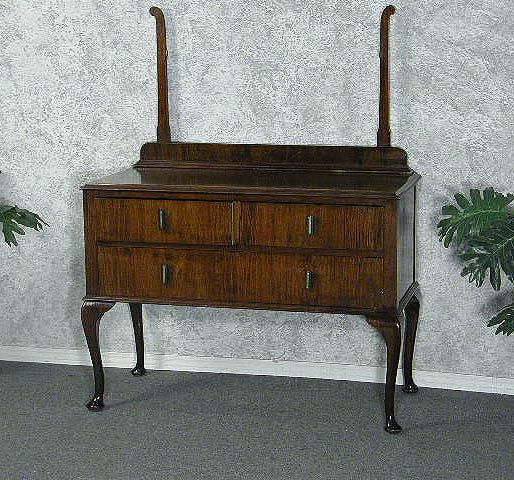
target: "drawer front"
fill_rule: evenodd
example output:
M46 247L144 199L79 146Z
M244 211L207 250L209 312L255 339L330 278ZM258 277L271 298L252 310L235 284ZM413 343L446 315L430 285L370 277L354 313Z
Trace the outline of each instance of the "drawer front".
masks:
M375 308L380 306L382 298L381 291L383 287L383 262L381 258L322 256L312 256L203 250L198 251L161 248L98 246L99 296L120 298L142 298L168 300L232 303L293 305Z
M382 301L383 277L383 262L381 258L340 257L332 256L309 256L256 253L236 253L234 280L235 300L239 302L258 303L269 303L285 305L338 306L369 308L379 307Z
M380 250L383 246L383 208L378 206L332 206L297 204L283 204L249 203L243 205L242 218L242 236L246 244L257 246L332 249Z
M97 198L94 207L97 229L97 240L105 241L146 242L185 244L228 245L232 243L234 237L233 228L233 208L231 202L187 201L175 200L149 200Z
M133 297L168 300L206 300L222 302L230 301L231 293L231 255L215 251L189 251L160 248L104 247L100 246L98 250L99 280L100 295L111 297Z

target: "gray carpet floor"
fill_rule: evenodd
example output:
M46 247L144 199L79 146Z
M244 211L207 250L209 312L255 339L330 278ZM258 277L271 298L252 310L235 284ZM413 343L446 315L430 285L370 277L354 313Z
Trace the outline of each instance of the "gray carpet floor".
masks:
M107 394L105 411L90 413L84 407L92 388L92 370L86 367L0 362L0 376L3 392L0 404L0 478L8 480L132 480L181 479L250 480L385 479L514 479L514 397L420 388L418 395L406 395L397 390L397 419L404 428L402 435L392 436L383 431L382 385L335 381L274 377L150 371L146 377L133 378L128 370L106 369Z

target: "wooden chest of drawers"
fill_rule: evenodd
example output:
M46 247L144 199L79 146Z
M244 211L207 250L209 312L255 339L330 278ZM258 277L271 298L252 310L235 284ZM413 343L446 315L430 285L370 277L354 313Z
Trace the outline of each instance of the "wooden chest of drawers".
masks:
M394 434L401 430L394 417L394 392L400 352L400 319L405 318L403 370L406 393L418 390L412 379L412 361L419 307L415 267L415 204L418 175L409 168L405 151L390 146L387 33L392 7L384 9L381 24L381 79L379 129L377 136L378 147L215 144L171 142L167 90L166 37L163 13L157 8L150 9L157 21L158 55L158 114L157 142L143 144L139 162L130 169L84 186L84 213L86 277L86 295L82 309L82 322L94 368L95 394L87 405L91 411L103 408L104 380L98 336L100 318L117 302L129 302L135 336L137 360L133 375L144 375L142 304L147 303L361 314L383 334L388 350L385 396L386 430Z
M224 307L363 314L389 338L390 349L399 350L399 318L410 311L410 322L406 332L413 343L406 342L406 390L415 390L410 369L417 312L414 254L415 185L420 176L411 172L397 173L387 178L381 173L321 173L229 168L202 169L181 167L167 169L153 168L132 169L84 187L87 293L83 316L86 331L94 336L88 340L97 352L96 326L102 314L116 302L128 302L131 306L139 354L134 373L144 373L141 309L143 303L220 306ZM94 409L102 405L97 399L89 406ZM97 390L103 391L103 382Z
M293 309L297 306L309 307L378 309L385 305L383 248L384 220L384 206L325 205L315 204L224 201L131 199L101 197L92 199L90 223L96 225L96 237L98 266L95 295L118 299L138 297L145 301L206 301L237 305L246 304Z
M208 199L185 199L183 193L178 200L170 194L147 192L148 198L141 192L135 197L124 197L120 191L115 197L88 185L85 195L86 226L92 225L86 232L91 270L88 276L88 296L122 301L128 299L160 303L164 300L168 303L192 302L227 305L294 310L298 308L336 312L385 310L395 308L398 301L414 281L412 259L397 271L395 251L385 245L396 245L398 236L413 234L413 224L396 226L396 216L399 208L414 208L413 190L398 201L361 199L362 205L357 205L355 201L322 204L319 197L313 203L296 201L259 201Z

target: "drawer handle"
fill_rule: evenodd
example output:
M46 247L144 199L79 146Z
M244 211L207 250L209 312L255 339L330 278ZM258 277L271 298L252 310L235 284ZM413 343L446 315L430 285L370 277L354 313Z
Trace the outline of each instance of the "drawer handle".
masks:
M308 271L306 273L306 289L312 289L314 284L314 280L315 276L314 272Z
M171 268L167 264L163 264L162 266L161 264L161 280L163 285L167 285L170 281L171 280L172 272Z
M159 230L164 231L166 230L166 214L165 210L161 209L159 209L158 212L158 222Z
M313 215L309 215L307 218L307 232L308 236L313 236L315 232L316 220L316 219Z

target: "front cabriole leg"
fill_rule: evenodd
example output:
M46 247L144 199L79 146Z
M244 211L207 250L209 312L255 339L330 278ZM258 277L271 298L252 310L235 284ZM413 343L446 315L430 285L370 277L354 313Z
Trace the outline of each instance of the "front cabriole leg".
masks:
M385 430L389 433L399 433L402 429L395 419L394 410L394 400L396 380L400 353L401 335L401 329L397 314L392 314L387 316L367 316L368 323L377 329L381 334L386 342L387 350L387 367L385 391L385 405L386 421Z
M419 390L417 386L414 382L412 373L413 367L413 357L420 307L419 299L420 295L418 290L411 298L405 307L404 311L405 317L405 333L403 359L403 368L404 382L403 391L407 393L415 393Z
M102 362L99 345L99 324L102 316L114 306L115 302L89 301L85 300L82 306L81 313L82 323L93 366L95 386L95 394L85 406L91 411L98 411L104 408L103 396L104 392L104 376Z
M142 308L142 304L138 303L129 303L130 310L133 326L136 349L136 354L137 358L135 367L131 371L132 375L137 376L143 376L146 372L144 365L144 344L143 329Z

